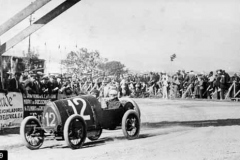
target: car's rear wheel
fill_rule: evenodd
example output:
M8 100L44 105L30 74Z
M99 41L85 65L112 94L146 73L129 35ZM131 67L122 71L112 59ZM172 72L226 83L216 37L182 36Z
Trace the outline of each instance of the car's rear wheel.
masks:
M80 115L74 114L69 117L65 123L64 128L64 138L68 146L72 148L73 149L77 149L81 148L81 147L85 141L87 134L87 127L86 123L82 117Z
M39 149L42 145L44 141L44 131L41 127L39 120L35 117L33 116L28 116L21 122L20 131L20 135L22 138L26 147L32 150Z
M97 140L98 140L102 133L102 129L99 129L97 132L97 134L93 136L88 137L88 139L92 141Z
M138 115L136 111L134 110L130 110L126 111L122 119L122 130L125 137L130 140L138 138L140 130L140 120Z

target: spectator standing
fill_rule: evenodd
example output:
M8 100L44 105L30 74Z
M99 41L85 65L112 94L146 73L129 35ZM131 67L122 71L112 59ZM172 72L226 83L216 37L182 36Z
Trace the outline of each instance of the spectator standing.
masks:
M199 76L198 78L199 84L199 98L203 99L201 98L203 98L204 84L204 77L203 76Z
M213 71L211 71L208 76L207 84L207 88L205 92L207 93L207 98L210 99L212 98L212 94L214 90L214 85L213 85L215 78L214 74L213 76Z
M49 88L48 76L43 76L41 82L41 89L40 93L47 94L48 94L50 89Z
M168 85L168 81L166 77L164 77L162 82L163 88L162 89L163 93L163 97L161 98L165 99L168 99L168 90L167 92Z
M176 74L172 76L172 79L170 89L170 95L168 95L172 98L177 98L178 96L177 92L178 94L178 85L180 84L178 79L177 74Z
M225 97L225 95L224 95L227 88L227 80L225 74L226 73L220 72L220 98L222 101Z
M20 72L16 72L14 77L9 81L8 91L17 92L23 92L23 88L19 80L20 80L21 74Z
M195 80L195 75L194 71L190 71L190 72L186 77L184 81L185 84L186 82L187 86L187 90L185 92L182 96L182 98L186 98L187 95L190 96L194 95L193 94L193 88Z
M59 87L56 77L53 75L49 77L48 87L49 89L49 94L54 94L58 93Z

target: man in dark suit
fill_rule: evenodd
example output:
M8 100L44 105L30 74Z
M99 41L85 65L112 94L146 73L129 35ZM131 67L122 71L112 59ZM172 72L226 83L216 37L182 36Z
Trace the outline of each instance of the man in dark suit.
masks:
M40 80L40 85L41 89L40 87L40 93L47 94L48 94L50 89L49 88L48 82L49 84L48 76L43 76L41 82Z
M16 72L14 78L12 78L9 82L8 91L17 92L23 92L23 88L20 82L19 83L20 76L21 78L21 73L20 72Z
M37 76L35 74L31 74L30 77L30 79L26 82L25 87L26 89L27 87L27 92L30 94L39 94L40 92L40 83L37 79Z
M58 83L55 76L54 75L50 76L50 78L48 84L49 92L50 94L54 94L58 93L59 87Z

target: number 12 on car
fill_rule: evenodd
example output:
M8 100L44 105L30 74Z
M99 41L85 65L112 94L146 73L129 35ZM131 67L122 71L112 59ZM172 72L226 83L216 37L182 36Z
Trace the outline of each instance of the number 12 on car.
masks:
M86 109L87 105L85 100L81 98L74 98L73 100L72 98L72 102L69 98L68 102L68 106L69 104L70 108L71 106L74 112L74 114L78 114L77 111L76 105L77 107L79 104L78 100L79 101L83 102L82 103L82 107L80 111L80 116L82 116L84 120L90 120L90 115L84 115L84 113Z

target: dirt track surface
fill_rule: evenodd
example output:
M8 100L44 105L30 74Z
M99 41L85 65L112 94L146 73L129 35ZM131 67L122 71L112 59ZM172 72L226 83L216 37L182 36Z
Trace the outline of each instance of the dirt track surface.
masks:
M165 160L223 160L227 159L234 160L239 160L240 154L240 117L240 103L230 102L215 102L172 100L150 99L136 99L136 101L139 105L142 113L142 124L139 138L135 140L126 140L121 130L110 131L104 130L100 139L94 142L87 140L82 149L72 150L62 141L49 140L44 142L43 146L38 150L32 151L23 146L21 147L14 147L8 150L10 160L15 159L21 160L32 159L43 160L66 159L77 159L110 160L117 159L156 160L162 159Z

